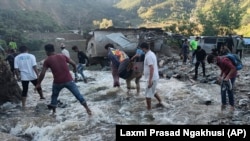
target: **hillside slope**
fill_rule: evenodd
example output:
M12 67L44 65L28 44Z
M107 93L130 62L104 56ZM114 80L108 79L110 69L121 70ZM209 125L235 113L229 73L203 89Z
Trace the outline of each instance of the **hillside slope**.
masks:
M43 12L54 18L58 24L67 28L68 29L75 29L80 28L84 30L94 29L93 20L102 21L102 19L111 19L115 27L130 27L151 26L163 27L169 24L176 23L181 20L186 20L191 17L195 16L195 11L199 8L211 8L211 4L222 0L1 0L0 3L0 9L17 10L38 11ZM234 2L240 3L241 7L246 7L247 9L243 18L241 22L241 27L237 32L244 34L248 34L247 30L249 26L250 16L250 0L237 0ZM227 2L223 0L222 1Z
M81 25L88 24L86 25L92 24L92 21L101 19L105 17L115 17L118 13L115 8L112 7L114 0L91 0L93 1L85 0L52 0L54 1L48 0L17 0L13 1L7 0L1 0L0 3L0 9L18 10L37 11L44 12L49 15L53 17L57 22L60 26L61 25L68 27L71 27L71 29L78 28L80 24ZM109 12L110 10L114 12Z

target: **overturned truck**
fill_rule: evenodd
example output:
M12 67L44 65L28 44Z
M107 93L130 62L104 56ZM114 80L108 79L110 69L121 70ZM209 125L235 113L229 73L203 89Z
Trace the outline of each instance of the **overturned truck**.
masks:
M125 51L129 57L133 56L137 47L141 42L145 42L149 43L151 50L155 52L161 52L165 46L164 43L164 39L165 39L163 30L159 28L110 28L106 29L97 29L91 32L90 31L90 36L88 40L87 39L87 44L85 50L86 54L89 58L90 62L90 66L92 64L99 64L103 67L107 65L108 65L107 52L104 47L106 44L111 43L113 44L115 48Z

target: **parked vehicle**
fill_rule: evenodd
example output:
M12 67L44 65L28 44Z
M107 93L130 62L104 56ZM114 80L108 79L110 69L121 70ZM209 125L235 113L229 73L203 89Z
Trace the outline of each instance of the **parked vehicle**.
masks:
M208 53L211 53L213 48L214 49L220 50L220 49L222 45L222 44L226 43L226 42L229 37L227 36L200 36L200 39L198 44ZM238 36L231 36L233 37L234 47L235 47L236 47L237 43L237 40ZM233 52L235 52L235 48L234 48L233 47Z

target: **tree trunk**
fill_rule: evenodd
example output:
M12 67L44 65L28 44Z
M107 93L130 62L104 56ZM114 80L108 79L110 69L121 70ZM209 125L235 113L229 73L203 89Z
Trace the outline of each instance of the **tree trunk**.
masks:
M0 105L5 104L3 103L8 102L19 103L21 99L21 89L18 84L16 79L14 77L10 69L9 64L5 61L1 59L0 60Z

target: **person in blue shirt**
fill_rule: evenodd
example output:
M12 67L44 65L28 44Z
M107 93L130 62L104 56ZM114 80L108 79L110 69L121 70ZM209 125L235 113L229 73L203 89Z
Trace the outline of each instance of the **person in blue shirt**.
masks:
M139 62L143 62L144 60L145 54L141 48L139 47L137 47L136 52L136 53L133 57L132 56L130 60L133 61L135 58L136 60L134 61Z

